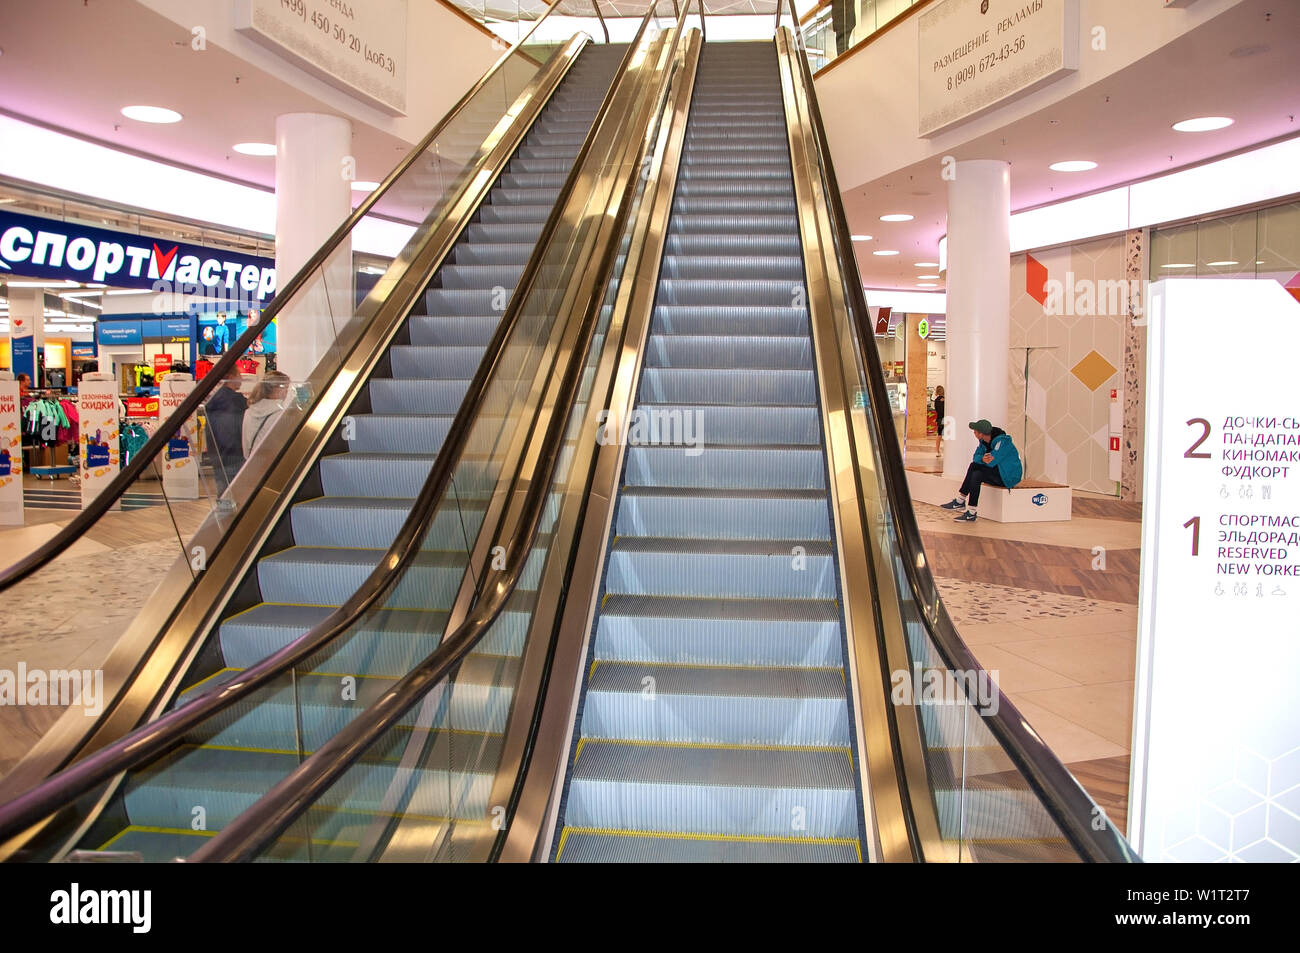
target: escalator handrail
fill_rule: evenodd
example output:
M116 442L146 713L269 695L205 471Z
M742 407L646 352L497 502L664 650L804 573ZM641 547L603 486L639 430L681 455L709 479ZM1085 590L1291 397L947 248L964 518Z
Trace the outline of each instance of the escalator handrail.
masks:
M1099 832L1092 825L1096 804L1046 743L1028 727L1027 722L992 679L987 680L998 704L975 709L1013 762L1029 782L1056 824L1085 860L1103 862L1130 862L1136 858L1121 835L1109 823ZM920 607L935 605L938 611L919 613L928 635L949 670L979 672L984 670L958 633L941 600L927 560L916 558L925 552L909 494L897 435L892 427L875 426L876 434L882 445L880 456L885 490L894 515L897 540L913 598ZM867 367L862 368L870 386L872 409L889 405L862 284L853 254L844 250L853 248L820 111L814 93L813 76L803 53L802 36L797 37L799 60L826 189L835 236L835 253L843 272L853 314L851 325Z
M368 215L389 190L433 144L449 125L560 5L556 2L529 28L457 102L421 141L415 145L374 191L370 193L276 295L262 312L257 324L252 324L235 340L194 389L165 420L160 421L153 434L111 482L57 534L31 553L0 571L0 592L7 590L59 556L104 515L154 463L156 457L217 387L222 386L226 376L280 311L338 249L359 222Z
M466 618L435 650L364 711L328 739L301 764L190 856L190 862L240 862L254 859L307 810L417 703L459 666L490 629L505 608L523 576L543 518L578 390L585 372L586 354L604 298L602 281L587 303L576 339L580 344L564 369L552 413L542 440L537 467L529 481L516 523L511 529L502 571L479 587L474 604ZM617 217L595 273L607 275L617 254L629 201L619 200ZM629 47L629 58L639 45L658 3L652 3ZM686 3L677 22L677 39L690 5ZM630 191L637 182L631 175L625 188Z
M0 844L38 822L59 812L105 781L148 762L181 742L188 732L279 677L347 631L387 595L421 551L422 544L488 395L488 386L502 360L506 342L518 322L527 293L536 280L550 242L561 223L564 206L577 187L600 125L610 112L617 86L615 81L607 91L516 288L452 422L435 461L394 541L369 575L343 604L306 633L225 683L125 735L0 806ZM623 75L635 47L629 47L615 76Z

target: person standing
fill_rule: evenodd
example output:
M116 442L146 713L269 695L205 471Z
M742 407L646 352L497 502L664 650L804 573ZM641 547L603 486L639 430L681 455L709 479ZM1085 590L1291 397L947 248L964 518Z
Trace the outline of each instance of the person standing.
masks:
M205 405L208 433L205 461L213 467L218 497L223 494L236 473L245 463L242 442L243 422L248 406L247 400L240 392L242 376L237 368L232 366L222 384L209 397Z
M1010 436L1000 428L994 427L986 418L969 423L969 427L976 435L978 443L957 497L941 507L950 510L965 510L955 521L972 522L976 520L981 486L985 484L997 487L1014 488L1024 476L1022 462Z
M944 421L946 406L946 400L944 394L944 389L942 385L938 385L935 390L935 394L933 402L936 415L937 430L936 445L936 455L941 457L944 432Z
M290 380L287 374L279 371L270 371L254 387L249 397L249 405L242 422L242 450L245 458L251 457L253 452L283 413L285 400L289 392Z

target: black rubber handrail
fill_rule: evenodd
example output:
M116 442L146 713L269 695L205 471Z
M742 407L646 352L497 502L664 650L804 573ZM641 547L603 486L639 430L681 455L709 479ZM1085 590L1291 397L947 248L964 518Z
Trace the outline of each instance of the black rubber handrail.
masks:
M894 518L897 538L913 598L919 607L938 606L933 618L923 612L919 614L929 638L950 670L982 672L983 668L960 637L940 598L927 560L922 559L924 548L910 498L901 450L894 428L879 425L875 409L890 406L869 314L830 153L829 146L816 97L812 73L798 37L799 59L835 233L835 250L850 300L851 328L856 335L871 393L868 420L880 445L884 487ZM1051 749L1027 727L1025 719L990 678L988 683L997 694L996 714L975 709L1039 798L1057 826L1085 860L1101 862L1131 862L1137 858L1121 835L1109 824L1100 831L1092 827L1096 805Z
M279 677L347 631L386 596L418 554L440 502L445 495L485 400L493 373L501 366L505 345L518 322L527 293L537 279L549 243L561 222L563 207L575 191L599 127L609 113L617 86L612 82L548 218L511 301L486 349L486 355L468 388L432 468L394 540L373 571L341 606L303 635L225 683L121 737L0 806L0 844L43 819L63 810L100 784L159 756L181 741L187 732ZM634 49L629 48L615 77L623 74Z
M212 392L223 383L226 376L266 327L339 247L357 225L437 139L453 120L558 7L558 3L548 9L494 64L344 221L263 310L256 325L251 325L239 336L188 396L157 428L154 433L111 482L55 536L31 553L0 571L0 593L21 581L57 557L74 543L116 503L145 471L154 465L155 458Z
M362 713L349 722L264 795L191 855L190 862L237 862L253 860L329 790L366 752L400 721L404 714L458 667L489 630L516 591L541 525L574 403L583 378L593 330L605 299L599 287L587 303L577 334L580 345L564 368L550 419L542 439L538 470L529 477L517 524L509 535L504 560L506 568L482 584L470 614L434 651ZM608 274L617 254L637 177L629 175L613 226L595 274ZM638 48L657 4L652 3L629 47L629 56ZM620 75L626 71L626 57Z

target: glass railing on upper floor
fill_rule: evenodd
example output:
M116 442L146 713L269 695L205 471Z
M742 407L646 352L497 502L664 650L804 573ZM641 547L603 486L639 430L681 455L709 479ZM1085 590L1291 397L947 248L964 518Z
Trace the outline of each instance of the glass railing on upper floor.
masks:
M812 69L816 72L850 51L915 7L926 4L931 0L819 0L808 9L800 11L800 29Z
M84 508L52 538L0 571L0 589L6 604L33 607L36 623L2 622L0 666L12 670L29 663L31 636L59 635L94 644L83 660L100 678L103 691L72 704L18 766L0 778L0 795L11 795L157 712L158 698L189 648L171 643L165 665L154 652L166 631L200 633L210 624L210 594L197 598L200 587L239 578L252 541L274 515L273 499L289 491L311 460L345 437L343 418L360 387L530 124L591 37L578 31L561 42L540 33L546 17L535 21L453 108L352 213L299 272L283 282L268 304L258 297L260 276L246 270L203 293L228 307L200 315L200 344L188 377L179 373L162 382L161 415L147 424L127 419L116 398L117 381L83 381L82 396L94 413L83 417L75 448ZM121 538L123 532L151 540L143 565L88 565L81 542L100 534ZM353 236L363 230L392 249L386 268L352 252ZM95 608L62 620L38 608L60 598L83 604L87 585L95 590ZM180 261L172 288L163 288L156 301L187 292L186 262ZM151 700L124 707L125 690L145 680L154 690L130 695Z

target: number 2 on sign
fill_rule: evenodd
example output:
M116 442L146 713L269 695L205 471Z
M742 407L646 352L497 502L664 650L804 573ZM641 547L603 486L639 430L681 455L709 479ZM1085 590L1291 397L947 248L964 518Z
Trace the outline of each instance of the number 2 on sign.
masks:
M1196 557L1199 553L1199 539L1200 517L1197 516L1190 519L1183 524L1183 528L1192 527L1192 550L1191 554Z

